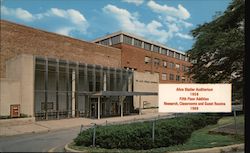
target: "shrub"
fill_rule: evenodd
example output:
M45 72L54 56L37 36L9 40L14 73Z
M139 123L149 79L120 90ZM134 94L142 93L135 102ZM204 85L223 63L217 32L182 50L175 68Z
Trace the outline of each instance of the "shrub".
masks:
M193 131L201 128L209 124L214 124L218 122L219 117L214 115L193 114L175 118L159 120L155 122L155 139L153 144L152 139L152 122L135 123L122 125L98 126L96 129L96 146L109 149L116 148L127 148L139 150L140 149L147 149L163 147L185 143L191 135ZM80 133L77 138L73 139L76 145L82 145L87 147L92 145L93 137L93 128L87 130Z

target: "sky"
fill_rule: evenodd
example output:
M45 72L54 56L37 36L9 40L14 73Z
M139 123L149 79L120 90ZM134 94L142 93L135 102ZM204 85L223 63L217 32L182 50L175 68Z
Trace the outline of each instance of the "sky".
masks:
M145 39L157 42L174 49L185 52L191 48L195 41L191 34L191 30L195 29L199 25L212 21L217 12L224 12L232 0L0 0L1 4L1 19L10 21L39 29L87 41L91 41L97 38L119 31L127 32L144 38Z

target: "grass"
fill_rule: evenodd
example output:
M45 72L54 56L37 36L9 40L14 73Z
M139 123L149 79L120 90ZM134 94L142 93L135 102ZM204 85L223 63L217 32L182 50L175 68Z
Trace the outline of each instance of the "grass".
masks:
M156 148L148 150L142 150L122 149L113 149L95 148L79 146L75 146L74 143L70 144L69 147L73 149L89 152L118 152L122 153L133 152L139 153L158 152L179 151L189 150L205 148L217 147L235 144L244 143L244 137L235 137L231 135L210 134L209 133L210 130L215 128L221 126L232 123L234 123L234 117L232 116L227 116L220 119L217 124L213 125L206 126L206 127L193 132L190 138L187 142L182 145L177 145L168 147ZM237 121L237 124L244 124L244 115L240 115L236 117Z

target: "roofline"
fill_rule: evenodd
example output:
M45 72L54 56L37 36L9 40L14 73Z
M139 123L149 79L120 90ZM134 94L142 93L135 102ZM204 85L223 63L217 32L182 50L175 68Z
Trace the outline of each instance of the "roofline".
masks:
M72 37L56 33L47 31L42 29L40 29L33 27L22 24L21 24L14 22L8 20L0 19L0 22L6 22L6 23L15 25L20 26L26 28L28 28L32 30L35 30L46 33L46 34L53 35L60 37L65 37L63 38L71 39L75 41L87 43L99 46L102 46L107 48L111 48L116 50L120 50L120 49L115 47L104 45L97 44L93 42L85 40Z
M171 50L181 54L185 54L186 56L186 53L175 49L170 47L168 47L158 42L150 40L148 40L144 38L137 35L132 34L132 33L122 31L118 31L104 36L102 37L100 37L91 41L91 42L95 43L101 40L102 40L113 37L114 36L121 34L127 35L131 37L135 38L148 43L159 46L163 48Z

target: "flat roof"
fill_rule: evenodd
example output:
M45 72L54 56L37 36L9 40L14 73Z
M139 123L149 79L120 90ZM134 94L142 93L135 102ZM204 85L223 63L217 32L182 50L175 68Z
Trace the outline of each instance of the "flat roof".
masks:
M92 41L91 42L95 43L99 41L104 40L108 38L110 38L114 36L122 34L125 35L129 36L142 41L148 43L159 46L163 48L168 49L172 51L174 51L178 53L186 55L186 53L181 51L179 51L173 48L168 47L158 42L153 41L151 40L147 40L144 38L130 33L122 31L119 31L112 33L99 38L95 39Z

